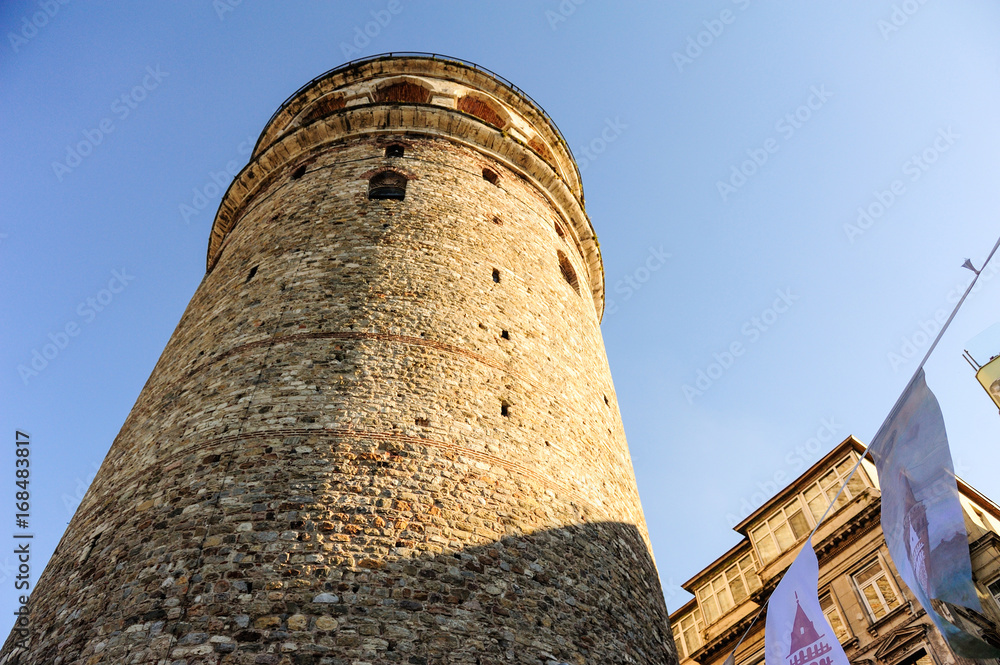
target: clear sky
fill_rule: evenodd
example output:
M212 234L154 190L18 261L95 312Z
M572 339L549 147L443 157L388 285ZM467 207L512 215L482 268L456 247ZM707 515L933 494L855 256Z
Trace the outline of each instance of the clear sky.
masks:
M0 461L0 562L0 617L14 609L12 539L14 528L14 435L18 428L31 434L31 525L36 534L32 574L38 576L203 275L210 221L230 176L247 162L249 145L281 102L308 80L352 58L388 51L431 51L478 63L513 81L550 112L582 164L587 207L601 242L610 299L602 327L661 579L671 611L689 598L677 587L739 539L729 526L851 433L868 443L928 347L928 337L973 275L959 266L967 256L979 267L1000 233L996 192L1000 149L1000 6L988 0L869 0L774 3L746 0L652 3L553 0L507 3L212 0L132 3L9 0L0 4L0 304L0 431L6 440ZM941 402L958 474L992 498L1000 498L998 414L961 356L970 339L999 320L1000 279L988 270L927 365L927 382ZM50 342L49 359L32 375L22 371ZM976 349L979 360L1000 352L1000 335Z

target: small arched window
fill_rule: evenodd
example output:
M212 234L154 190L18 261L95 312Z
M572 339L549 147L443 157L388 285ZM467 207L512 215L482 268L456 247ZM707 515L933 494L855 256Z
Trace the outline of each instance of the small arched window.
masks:
M496 172L488 168L484 168L482 171L483 178L492 184L496 185L498 183L499 177Z
M560 270L564 278L573 288L579 295L580 292L579 280L571 263L566 255L562 251L558 251L557 254Z
M404 146L399 144L392 144L387 147L385 151L385 157L404 157Z
M404 200L407 180L403 175L393 171L383 171L372 176L369 182L369 189L368 198L371 200Z

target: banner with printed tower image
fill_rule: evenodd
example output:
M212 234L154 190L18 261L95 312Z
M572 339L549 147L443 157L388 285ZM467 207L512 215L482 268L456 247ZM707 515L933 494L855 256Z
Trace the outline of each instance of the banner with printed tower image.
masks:
M973 581L967 534L942 413L936 398L926 385L923 369L916 374L870 447L876 466L881 487L881 523L891 558L900 575L957 655L969 658L996 658L1000 652L971 632L971 623L962 621L956 608L966 608L981 614L983 610Z

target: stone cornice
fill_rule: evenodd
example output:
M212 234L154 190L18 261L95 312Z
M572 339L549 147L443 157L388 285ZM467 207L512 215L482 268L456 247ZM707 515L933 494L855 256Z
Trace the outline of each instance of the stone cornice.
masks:
M970 555L975 555L979 553L979 551L990 547L990 545L1000 550L1000 537L999 535L991 531L985 534L970 544Z
M302 88L279 108L262 132L249 164L237 175L224 195L211 229L206 268L211 272L224 246L226 238L255 199L311 155L344 139L403 133L445 139L476 149L534 184L564 222L583 261L586 277L599 319L604 307L604 272L599 246L592 224L584 209L583 193L578 168L561 134L541 108L515 87L481 68L448 59L411 56L386 58L382 57L333 70ZM402 76L419 78L453 87L451 99L442 92L434 94L428 103L376 102L370 90L380 80L394 80ZM461 91L487 93L499 102L519 125L499 128L454 107L454 95ZM300 125L304 110L333 90L355 95L341 108L333 108ZM540 151L525 132L532 132L549 149Z
M835 556L858 541L861 537L880 525L880 497L875 497L865 505L843 525L821 541L815 544L815 549L820 563Z

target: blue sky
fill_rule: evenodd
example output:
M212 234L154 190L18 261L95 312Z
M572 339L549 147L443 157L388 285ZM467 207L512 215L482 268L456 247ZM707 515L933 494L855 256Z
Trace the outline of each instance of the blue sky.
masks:
M422 3L390 0L352 3L241 0L111 3L5 1L0 8L0 258L2 434L10 440L0 477L9 477L9 507L0 511L0 541L13 531L14 430L32 434L32 516L37 575L127 414L203 274L209 227L228 175L247 162L247 147L283 100L310 79L350 58L390 51L440 52L490 68L526 91L552 115L582 164L587 208L602 243L609 302L602 327L658 566L671 611L689 597L676 587L738 540L729 525L792 477L849 434L868 442L916 367L942 310L945 317L973 274L959 267L968 256L978 267L1000 233L996 192L1000 146L1000 7L984 0L766 3L756 0L649 3L618 2ZM941 402L958 473L990 497L1000 497L998 415L960 354L969 340L999 320L1000 279L989 269L927 365L927 382ZM0 553L0 615L14 609L14 592L9 561ZM20 373L49 342L63 346L35 375ZM1000 353L1000 335L981 342L977 357ZM375 16L384 19L367 42L355 38Z

